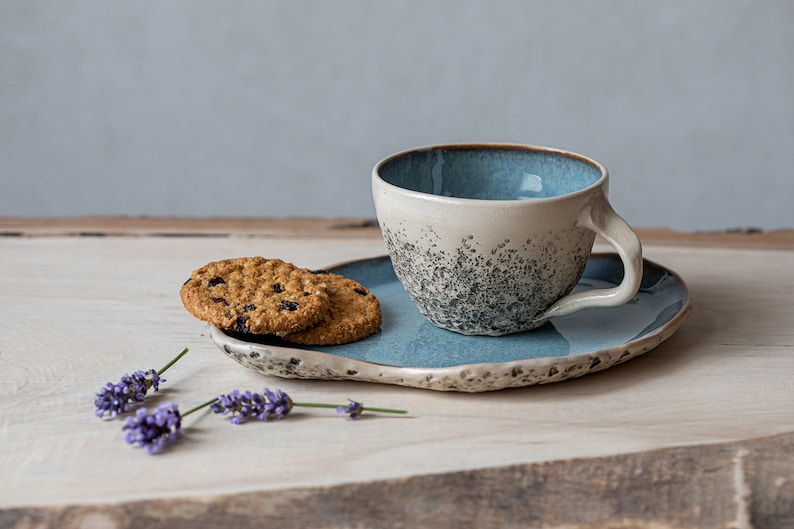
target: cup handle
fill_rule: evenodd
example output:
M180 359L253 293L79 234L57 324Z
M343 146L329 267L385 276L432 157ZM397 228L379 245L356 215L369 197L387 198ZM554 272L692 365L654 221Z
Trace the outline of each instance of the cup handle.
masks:
M641 243L637 235L623 219L616 213L607 200L604 194L600 193L581 213L576 226L588 229L603 237L618 253L624 265L624 278L618 286L607 289L594 289L567 295L555 302L538 320L544 320L552 317L566 315L589 307L606 307L620 305L630 300L638 291L641 283L643 266Z

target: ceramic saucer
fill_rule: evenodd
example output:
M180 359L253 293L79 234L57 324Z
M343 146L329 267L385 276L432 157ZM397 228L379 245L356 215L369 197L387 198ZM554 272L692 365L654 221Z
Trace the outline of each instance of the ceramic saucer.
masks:
M338 265L329 269L356 280L371 290L381 301L383 321L380 331L367 339L347 345L300 347L276 340L229 332L210 326L210 337L219 348L242 365L268 375L290 378L366 381L445 391L479 392L555 382L606 369L649 351L671 336L686 319L692 310L690 295L683 281L675 272L644 259L642 286L636 296L627 304L618 307L586 309L571 315L555 318L539 329L503 337L465 336L435 327L422 316L396 278L389 257L377 257ZM622 262L615 254L593 254L576 289L609 288L619 284L623 274Z

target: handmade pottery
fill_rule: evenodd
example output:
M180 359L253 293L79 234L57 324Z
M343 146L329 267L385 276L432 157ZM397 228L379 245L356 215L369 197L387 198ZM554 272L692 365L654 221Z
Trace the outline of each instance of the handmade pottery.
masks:
M499 337L465 335L446 331L431 324L418 310L398 281L388 256L326 267L331 271L355 279L380 299L384 317L381 331L361 341L337 346L295 346L273 337L231 333L210 326L210 337L224 353L244 366L264 374L288 378L361 381L443 391L480 392L556 382L607 369L650 351L671 336L692 312L691 298L686 285L678 273L645 259L641 287L630 302L619 306L592 309L554 318L538 329ZM597 288L612 288L621 281L623 274L621 258L612 253L591 255L584 273L574 292Z
M419 148L390 156L377 164L371 173L375 209L396 275L423 315L436 326L463 334L499 336L528 330L541 326L552 317L567 314L586 308L621 305L633 297L641 283L642 257L640 241L625 221L612 208L607 200L608 172L601 164L584 156L560 150L533 146L505 144L463 144ZM626 274L616 287L569 294L580 279L591 252L596 233L604 237L619 253Z

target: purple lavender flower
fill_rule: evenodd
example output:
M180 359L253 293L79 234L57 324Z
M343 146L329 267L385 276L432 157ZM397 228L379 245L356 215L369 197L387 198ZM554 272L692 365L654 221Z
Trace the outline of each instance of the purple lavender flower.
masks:
M232 415L231 423L240 425L252 418L262 421L283 419L291 410L293 406L292 400L282 390L271 391L265 388L262 393L253 393L249 391L242 393L236 389L225 395L219 395L216 401L209 406L216 413Z
M124 374L119 382L115 384L109 382L95 394L95 416L102 418L106 413L113 417L119 414L127 412L132 402L142 402L149 389L153 388L155 392L159 390L159 384L166 381L152 368L148 371L136 371L132 375Z
M177 405L173 403L167 403L157 407L151 415L146 408L139 408L136 412L135 417L127 417L123 429L126 433L124 438L127 443L136 445L144 448L149 455L159 453L182 436L181 425L181 417Z
M274 392L264 388L263 393L267 400L265 411L269 419L281 419L290 413L293 407L293 402L289 396L281 390L279 388Z
M339 416L343 417L348 416L352 419L359 418L364 408L360 402L351 401L348 405L335 407Z
M102 418L107 414L111 417L115 417L130 410L132 402L143 402L147 393L152 387L155 392L159 390L159 384L166 381L161 375L177 361L188 352L189 348L185 348L174 358L158 371L151 369L147 371L136 371L132 375L124 374L118 383L109 382L95 394L95 408L94 412L97 417Z
M249 390L242 394L236 388L228 394L224 395L219 395L217 399L210 407L215 413L220 413L224 415L231 414L233 417L231 422L235 424L240 424L248 420L255 409L258 406Z

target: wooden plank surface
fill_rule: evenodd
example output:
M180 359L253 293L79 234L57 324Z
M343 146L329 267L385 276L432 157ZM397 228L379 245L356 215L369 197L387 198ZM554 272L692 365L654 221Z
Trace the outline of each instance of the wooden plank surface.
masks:
M330 237L276 223L272 235L223 237L115 235L71 237L34 234L0 237L0 308L0 470L0 527L191 527L229 519L237 526L330 527L483 527L786 527L794 507L794 384L794 315L789 294L794 290L794 251L645 243L647 257L680 273L696 300L693 316L672 338L652 352L616 368L563 383L475 395L449 394L363 383L286 380L263 377L230 361L207 339L205 327L182 309L177 290L191 270L213 259L254 254L278 256L310 268L345 260L382 254L385 249L376 233ZM192 351L166 375L167 382L151 402L178 401L184 409L232 388L281 387L297 400L344 402L350 397L372 406L407 407L407 417L371 417L353 423L319 411L303 411L280 422L234 426L217 417L198 413L185 420L185 438L166 453L152 457L123 444L119 422L100 421L91 415L93 391L125 372L159 366L186 345Z
M292 218L288 219L224 217L212 218L122 217L76 217L40 218L0 217L0 235L36 237L41 236L156 236L189 237L322 237L327 238L378 237L380 232L376 222L371 219L349 218Z
M292 218L288 219L224 217L213 218L125 217L70 217L44 218L0 217L0 236L128 236L217 237L308 237L341 238L380 237L380 232L375 219L349 218ZM644 243L683 246L714 246L738 248L783 248L794 249L794 229L763 231L751 228L740 228L722 231L698 232L678 232L663 228L637 228Z

